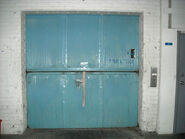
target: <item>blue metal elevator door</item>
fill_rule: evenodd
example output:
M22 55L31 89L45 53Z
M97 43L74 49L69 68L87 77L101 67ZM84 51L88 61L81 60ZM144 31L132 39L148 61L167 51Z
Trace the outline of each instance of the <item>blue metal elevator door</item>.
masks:
M138 27L139 21L139 17L135 15L97 14L28 14L26 17L26 59L27 81L28 118L28 126L31 128L90 128L113 127L129 127L137 125L137 119L138 107L137 103L138 93L138 66L139 31ZM85 101L85 106L81 104ZM85 98L84 96L85 89Z

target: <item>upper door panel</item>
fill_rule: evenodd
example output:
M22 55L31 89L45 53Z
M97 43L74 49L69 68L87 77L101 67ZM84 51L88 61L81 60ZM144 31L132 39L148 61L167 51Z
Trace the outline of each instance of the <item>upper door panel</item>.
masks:
M99 59L98 55L99 51L99 38L100 40L99 31L100 33L99 24L99 15L68 15L67 22L67 68L76 68L74 69L83 68L99 68Z
M139 45L138 36L139 36L138 29L138 18L137 16L133 16L113 15L104 15L103 18L103 44L105 51L105 63L104 67L108 69L115 69L115 71L120 69L127 70L138 70L138 43Z
M65 16L63 15L27 15L26 18L26 64L27 70L53 70L60 69L64 68L65 64L65 50L63 50L65 47L66 25Z
M132 15L109 15L87 14L28 14L26 17L26 51L27 55L26 62L27 71L95 71L134 71L138 70L138 51L139 39L138 27L139 17Z

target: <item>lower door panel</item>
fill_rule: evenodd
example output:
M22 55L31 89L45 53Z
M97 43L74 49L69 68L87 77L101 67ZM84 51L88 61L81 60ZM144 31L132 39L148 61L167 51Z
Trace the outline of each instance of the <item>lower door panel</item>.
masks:
M136 73L122 73L117 72L117 73L104 74L104 93L103 102L104 106L103 115L103 127L129 127L136 126L137 124L137 120L138 110L137 112L138 106L138 98L137 94L138 90L138 77Z
M86 72L86 78L85 85L86 95L85 100L86 102L84 107L82 106L83 98L82 72L39 72L35 73L27 73L27 89L28 111L28 126L31 128L90 128L113 127L128 127L137 125L137 104L138 80L138 76L136 73L126 72Z
M64 116L63 109L63 105L62 100L63 102L63 97L61 88L62 84L66 81L64 76L58 76L58 74L53 74L47 73L49 74L35 73L31 73L27 75L27 94L28 114L28 126L31 128L59 128L64 124L63 120Z

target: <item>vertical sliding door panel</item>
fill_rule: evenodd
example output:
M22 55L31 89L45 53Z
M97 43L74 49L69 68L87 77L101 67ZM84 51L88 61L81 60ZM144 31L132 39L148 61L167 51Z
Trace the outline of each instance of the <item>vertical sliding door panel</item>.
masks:
M77 81L82 80L82 73L76 74L69 74L67 77L68 82L66 87L64 91L64 124L65 128L89 128L102 127L102 91L101 80L101 76L93 75L89 73L86 74L86 96L85 100L86 102L85 107L82 106L83 98L83 88L82 83L78 83Z
M103 15L103 44L105 51L105 68L112 70L112 69L117 70L138 70L138 53L139 37L139 33L138 28L139 18L138 16L122 15ZM131 53L131 49L133 49L133 53ZM133 55L133 57L130 56Z
M115 73L107 74L105 72L104 79L104 95L103 99L104 103L104 108L103 127L127 127L136 126L137 124L137 100L138 94L137 96L138 88L138 75L135 73L125 73L113 72Z
M80 71L84 70L99 71L133 71L138 70L138 57L139 35L138 27L139 17L132 15L117 15L75 14L31 14L26 16L26 36L27 70L42 71Z
M108 127L117 127L136 126L137 122L137 97L138 83L137 74L133 73L124 73L118 72L110 73L106 72L86 73L86 102L85 107L82 106L83 98L83 88L82 83L77 81L82 81L82 72L69 73L29 73L27 76L27 86L28 108L28 124L30 128L85 128Z
M99 54L99 37L100 39L99 32L99 15L90 15L86 14L88 15L68 15L67 20L67 62L68 68L73 68L77 70L84 67L87 68L98 68L100 63L98 62L100 61Z
M55 70L63 68L65 65L65 35L66 25L65 18L67 18L63 15L57 15L41 14L35 15L26 15L26 66L27 70L38 70L42 71L43 69L44 71L51 70Z
M62 93L63 93L62 86L65 86L66 80L65 76L61 76L61 74L53 73L29 73L27 76L27 90L28 110L28 126L31 128L58 128L63 126L63 117L64 115L63 110L63 106L62 102L63 98Z

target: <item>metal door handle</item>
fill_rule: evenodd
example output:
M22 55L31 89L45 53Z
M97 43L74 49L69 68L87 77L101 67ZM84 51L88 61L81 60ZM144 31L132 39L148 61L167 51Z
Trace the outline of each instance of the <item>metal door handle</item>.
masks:
M75 83L77 87L77 88L81 88L82 87L82 83L83 83L82 79L77 79L76 78Z
M76 79L75 82L78 83L82 83L84 82L80 79Z
M179 81L180 86L181 85L185 85L185 82L183 81Z

